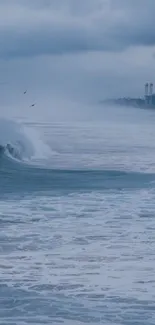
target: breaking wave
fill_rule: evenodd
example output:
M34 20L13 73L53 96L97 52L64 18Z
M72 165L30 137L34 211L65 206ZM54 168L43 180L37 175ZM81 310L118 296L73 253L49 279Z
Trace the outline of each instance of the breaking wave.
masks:
M103 168L102 170L83 170L59 169L52 168L52 160L53 154L52 149L47 146L35 129L12 120L0 119L0 179L1 183L0 192L0 199L4 196L13 195L19 192L23 194L33 192L42 193L47 192L51 193L51 191L65 193L72 193L75 191L81 192L85 191L89 192L96 191L113 191L132 190L148 188L153 189L155 188L155 174L116 170L113 169L109 170ZM51 165L46 164L44 160L48 161L50 154Z
M50 151L50 150L47 145L43 142L39 136L36 131L29 127L23 125L15 121L10 120L6 119L0 119L0 153L12 159L14 159L21 162L29 163L33 163L35 160L45 158L49 155Z

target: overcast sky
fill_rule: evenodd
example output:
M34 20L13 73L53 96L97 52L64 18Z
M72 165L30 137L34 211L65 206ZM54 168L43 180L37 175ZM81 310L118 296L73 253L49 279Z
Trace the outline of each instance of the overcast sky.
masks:
M17 105L23 102L25 106L34 101L42 103L47 102L52 98L61 100L88 101L98 101L105 97L124 96L134 96L143 95L143 86L146 81L155 81L155 21L154 17L155 9L155 0L149 0L25 0L0 0L0 103L6 105L11 103ZM27 97L23 99L23 92L26 88L28 90Z

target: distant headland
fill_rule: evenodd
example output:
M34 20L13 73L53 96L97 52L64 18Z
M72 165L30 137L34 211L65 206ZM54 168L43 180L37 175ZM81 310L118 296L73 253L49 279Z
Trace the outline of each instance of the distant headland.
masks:
M153 83L146 83L145 86L145 90L144 97L140 98L133 98L127 97L112 99L106 99L101 101L101 103L104 103L110 105L114 104L117 105L133 107L146 108L154 108L155 110L155 93L153 93Z

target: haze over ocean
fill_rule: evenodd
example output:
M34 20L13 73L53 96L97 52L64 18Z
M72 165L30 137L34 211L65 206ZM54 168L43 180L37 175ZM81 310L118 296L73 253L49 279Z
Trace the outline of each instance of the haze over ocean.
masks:
M144 1L99 0L71 1L0 0L0 7L0 151L0 312L0 324L7 325L57 324L74 325L88 324L123 325L155 325L155 234L155 110L99 105L99 101L107 97L126 96L142 96L145 82L154 82L154 37L153 32L155 3L149 0L146 5ZM11 147L6 149L8 143Z

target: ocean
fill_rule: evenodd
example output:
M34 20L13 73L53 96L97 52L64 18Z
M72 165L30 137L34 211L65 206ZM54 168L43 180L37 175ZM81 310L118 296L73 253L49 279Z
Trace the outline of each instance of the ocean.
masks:
M13 153L6 151L0 156L0 297L0 324L7 325L57 324L74 325L86 324L125 325L155 325L155 111L149 110L111 107L107 108L95 108L88 118L56 121L28 119L0 118L0 144L5 147L8 142L12 145Z

